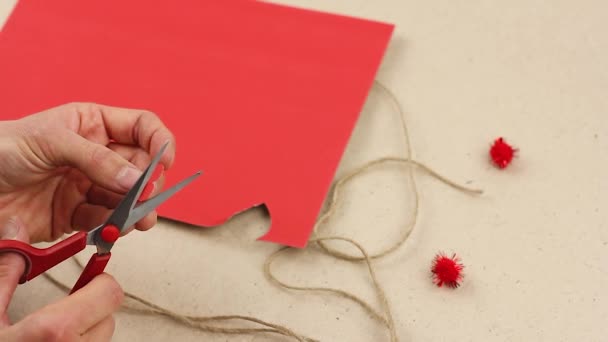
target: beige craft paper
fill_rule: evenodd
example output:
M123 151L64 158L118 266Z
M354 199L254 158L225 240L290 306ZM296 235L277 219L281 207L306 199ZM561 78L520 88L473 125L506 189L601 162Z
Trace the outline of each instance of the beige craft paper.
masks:
M421 197L419 222L409 241L392 256L376 264L377 274L392 305L398 335L402 341L602 341L607 333L608 241L604 203L608 203L607 113L608 64L607 5L602 2L533 2L521 0L500 3L474 0L464 3L390 0L366 1L291 0L278 2L374 18L396 23L398 28L378 78L400 98L410 130L414 157L454 180L485 191L481 197L466 196L417 171L416 178ZM338 297L285 291L269 284L261 272L262 262L277 246L254 241L269 223L261 211L242 213L220 229L196 230L162 221L153 231L134 234L121 242L108 269L127 290L182 313L214 315L225 314L254 315L324 341L387 341L386 330L352 303ZM327 231L353 237L372 250L379 250L398 235L398 228L411 214L411 186L398 167L369 172L346 190L348 198ZM370 159L403 153L402 138L389 103L377 94L371 94L339 171L339 176ZM276 274L289 283L344 288L379 306L363 268L310 252L277 264ZM199 333L162 318L118 314L115 341L282 341L287 339L258 336L229 336ZM460 253L467 269L463 286L455 291L435 288L428 273L431 259L438 250ZM42 278L18 288L9 312L16 320L65 294ZM520 157L505 171L496 170L487 161L487 147L500 134L520 147ZM69 283L76 281L77 273L68 262L53 272ZM8 14L12 1L0 1L0 16Z

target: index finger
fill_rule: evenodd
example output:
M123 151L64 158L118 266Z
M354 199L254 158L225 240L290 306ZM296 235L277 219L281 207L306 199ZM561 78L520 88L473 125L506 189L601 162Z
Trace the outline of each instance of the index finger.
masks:
M167 170L171 167L175 156L175 140L174 136L168 128L157 115L149 111L137 109L121 108L97 104L88 104L89 108L82 108L79 113L94 111L100 113L109 138L120 144L135 145L140 147L145 150L151 155L155 155L164 143L169 142L169 145L161 159L161 162Z

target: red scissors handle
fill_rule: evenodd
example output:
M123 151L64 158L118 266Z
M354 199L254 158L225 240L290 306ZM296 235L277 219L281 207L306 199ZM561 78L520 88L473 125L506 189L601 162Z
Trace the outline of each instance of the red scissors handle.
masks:
M42 249L36 248L26 243L15 240L0 240L0 253L11 252L18 253L24 258L26 265L24 273L20 279L19 283L22 284L36 277L81 251L86 247L86 240L87 234L84 232L79 232L66 239L50 247Z
M75 292L81 288L86 285L97 276L103 273L107 264L111 257L111 253L102 254L94 253L90 259L70 293L71 294Z
M36 248L26 243L15 240L0 240L0 253L12 252L21 255L24 259L26 266L23 274L20 279L19 283L22 284L34 278L73 256L85 248L87 235L85 232L78 232L72 236L50 247L42 249ZM111 253L102 254L94 253L70 293L71 294L88 284L96 276L104 272L106 266L111 257Z

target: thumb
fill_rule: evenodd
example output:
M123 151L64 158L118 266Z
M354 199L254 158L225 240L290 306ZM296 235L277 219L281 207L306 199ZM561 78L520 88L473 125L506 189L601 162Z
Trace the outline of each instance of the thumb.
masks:
M56 165L66 165L77 168L83 173L93 182L102 187L119 193L123 193L131 188L143 172L119 154L104 145L90 141L74 132L67 130L61 130L56 137L50 137L50 158L52 163Z
M18 282L25 269L25 262L22 256L15 253L2 253L0 256L0 328L5 327L10 325L7 313L7 310ZM22 222L16 217L11 217L0 226L0 239L13 239L29 243L29 237L26 230L23 226Z

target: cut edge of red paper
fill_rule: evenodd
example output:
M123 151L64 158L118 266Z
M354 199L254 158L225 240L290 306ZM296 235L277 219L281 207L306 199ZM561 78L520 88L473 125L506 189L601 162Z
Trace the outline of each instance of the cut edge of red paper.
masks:
M372 90L374 82L384 60L395 29L395 24L380 23L390 27L389 38L384 46L380 61L367 87L366 94L367 94L359 106L357 118L350 129L350 133L348 139L345 140L341 151L338 163L333 166L333 170L328 182L324 185L325 191L323 196L324 200L319 205L317 209L317 214L314 221L308 232L312 232L316 223L327 200L327 197L331 190L331 188L340 165L343 161L347 147L351 141L356 126L361 118L361 114ZM272 205L265 202L263 202L256 205L245 208L237 212L225 221L225 222L242 213L261 206L264 206L268 212L270 222L268 224L266 233L256 239L262 241L276 243L280 240L285 240L280 238L277 239L277 234L272 231L273 224ZM304 248L307 246L308 240L298 244L292 244L291 247L300 248Z

